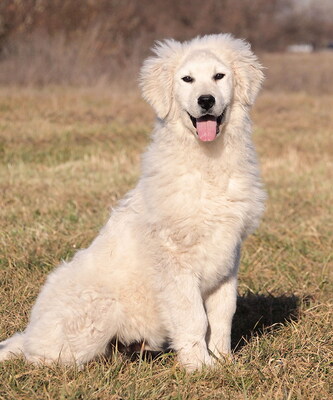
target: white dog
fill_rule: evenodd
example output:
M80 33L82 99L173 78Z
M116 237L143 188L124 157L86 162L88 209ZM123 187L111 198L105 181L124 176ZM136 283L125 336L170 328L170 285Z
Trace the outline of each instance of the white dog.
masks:
M257 226L264 207L265 194L262 189L255 153L251 138L251 123L248 114L263 80L261 67L248 44L227 34L203 36L184 43L169 40L159 43L153 50L155 55L145 61L141 73L141 84L144 97L157 113L157 121L151 143L143 157L141 177L137 185L117 206L106 225L88 249L79 251L71 262L61 264L48 278L32 310L30 321L25 331L17 334L0 344L0 361L22 353L28 361L39 362L85 363L104 353L110 340L116 338L125 345L143 341L150 349L159 350L167 343L177 352L180 363L190 371L210 364L219 356L230 353L231 324L236 305L237 275L242 240Z

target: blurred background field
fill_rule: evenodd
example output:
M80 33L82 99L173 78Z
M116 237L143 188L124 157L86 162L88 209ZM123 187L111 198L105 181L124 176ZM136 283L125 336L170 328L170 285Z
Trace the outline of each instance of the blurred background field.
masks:
M333 356L332 319L333 149L332 131L333 123L333 53L329 48L333 35L332 1L262 0L153 1L109 0L88 1L71 0L1 0L0 6L0 340L25 327L31 307L48 272L62 259L69 259L76 250L89 244L105 221L111 208L135 183L140 172L140 154L146 147L153 124L153 112L140 96L137 83L139 67L155 40L170 37L185 40L199 34L215 32L231 32L250 41L265 68L266 82L253 111L254 137L261 163L262 174L269 197L263 222L257 232L248 239L244 248L240 272L238 305L233 328L234 362L222 364L215 370L187 375L178 367L172 354L165 354L155 360L132 358L118 352L112 360L100 360L90 363L83 371L62 367L35 367L16 360L0 364L0 399L230 399L329 399L333 396L332 363ZM313 52L287 52L289 45L309 43Z
M171 37L182 41L201 34L228 32L250 41L256 53L262 54L269 78L266 84L268 88L304 90L310 89L327 92L332 90L333 3L329 0L205 0L180 1L176 0L24 0L0 0L0 84L29 85L68 84L79 86L120 83L132 85L142 61L149 53L149 49L155 41ZM307 51L311 54L284 54L287 49L295 51ZM320 66L320 70L316 74L313 66ZM311 50L317 51L314 58Z

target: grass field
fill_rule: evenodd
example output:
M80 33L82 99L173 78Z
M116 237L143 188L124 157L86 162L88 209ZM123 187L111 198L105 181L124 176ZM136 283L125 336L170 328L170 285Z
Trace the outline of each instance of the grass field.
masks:
M234 321L233 336L234 361L223 363L216 368L188 375L176 365L174 354L165 354L152 360L147 356L131 358L124 354L115 353L112 360L100 360L90 363L82 371L58 366L40 367L29 365L18 359L0 364L0 399L106 399L329 399L333 397L332 280L332 207L333 151L332 136L333 116L333 96L286 92L262 92L253 113L255 128L254 137L260 157L263 176L269 196L266 213L260 228L245 244L240 271L238 308ZM48 272L62 259L69 259L77 249L88 245L108 216L110 207L135 183L139 173L140 152L146 147L154 116L136 92L121 93L116 90L46 87L40 90L0 88L0 219L1 223L0 296L0 340L25 327L31 307Z

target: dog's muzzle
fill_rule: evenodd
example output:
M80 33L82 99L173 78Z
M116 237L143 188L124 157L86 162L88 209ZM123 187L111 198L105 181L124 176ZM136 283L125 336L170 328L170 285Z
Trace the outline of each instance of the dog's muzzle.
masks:
M206 142L213 141L219 133L220 126L225 118L227 107L225 108L220 116L216 117L212 115L208 114L198 118L194 117L188 113L193 125L196 129L197 135L200 140Z

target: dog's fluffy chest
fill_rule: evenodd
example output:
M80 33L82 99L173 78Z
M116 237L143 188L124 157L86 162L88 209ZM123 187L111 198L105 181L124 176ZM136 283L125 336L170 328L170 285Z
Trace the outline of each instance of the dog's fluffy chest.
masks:
M185 204L188 215L184 216L184 207L181 213L177 213L177 200L170 196L171 205L168 212L155 226L156 240L162 260L158 265L170 265L169 262L165 263L163 257L171 261L175 268L190 269L198 277L203 295L212 290L224 279L233 273L233 256L236 248L240 243L242 232L242 222L234 205L230 208L225 196L219 196L216 190L208 197L208 188L202 188L201 197L189 204Z
M206 231L210 232L214 231L224 224L241 217L244 211L243 203L251 196L250 189L241 181L232 177L227 173L204 174L199 171L190 171L190 172L175 174L171 180L160 176L150 183L144 192L145 202L148 207L149 214L152 222L160 224L170 231L176 236L182 236L182 232L188 231L190 236L205 235ZM242 193L242 199L239 198L238 193Z
M166 182L155 189L154 193L149 196L149 205L150 225L155 233L155 238L161 250L176 257L183 264L190 265L198 275L209 278L209 282L222 279L229 273L226 269L227 259L239 242L243 231L242 204L229 199L229 184L235 186L236 182L226 175L212 175L208 178L196 170L189 173L181 174L174 178L170 187ZM157 188L160 192L158 194L158 202L154 197ZM160 182L164 182L161 177Z
M181 158L177 150L170 145L167 149L158 147L159 152L148 152L145 157L145 161L150 161L139 186L145 211L145 219L142 224L147 226L150 233L150 244L155 244L161 257L157 264L166 265L164 258L183 267L192 269L199 278L204 292L208 291L232 273L233 257L242 240L251 229L251 224L257 220L256 209L261 211L260 200L258 196L259 178L253 166L244 167L244 152L239 152L226 148L221 157L209 157L198 148L189 153L182 149Z

